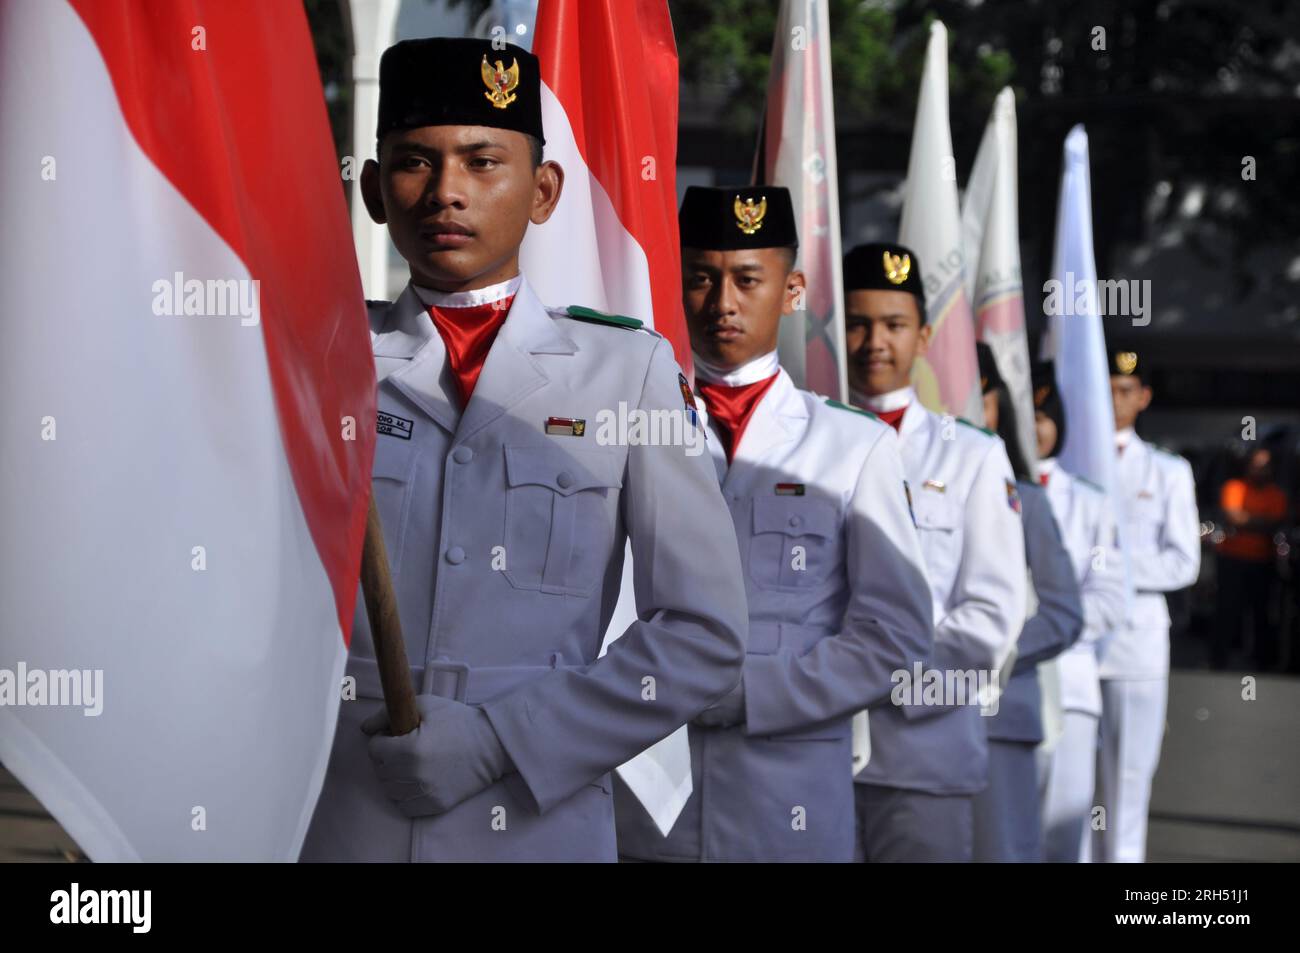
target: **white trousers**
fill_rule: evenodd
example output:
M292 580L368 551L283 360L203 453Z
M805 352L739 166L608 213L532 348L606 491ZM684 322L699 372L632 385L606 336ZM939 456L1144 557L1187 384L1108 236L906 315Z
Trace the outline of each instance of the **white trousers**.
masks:
M1106 810L1106 824L1095 845L1098 861L1140 863L1145 861L1148 813L1152 783L1159 760L1165 724L1168 690L1168 677L1135 680L1103 679L1101 683L1103 710L1100 735L1099 782L1102 803Z
M1074 863L1090 861L1091 815L1094 797L1099 721L1097 715L1065 709L1061 717L1061 733L1053 750L1047 754L1041 773L1041 793L1044 861Z

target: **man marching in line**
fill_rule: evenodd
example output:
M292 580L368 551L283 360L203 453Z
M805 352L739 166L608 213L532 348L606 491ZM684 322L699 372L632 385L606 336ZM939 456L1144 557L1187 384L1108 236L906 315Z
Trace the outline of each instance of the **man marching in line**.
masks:
M712 457L739 544L749 604L749 643L741 682L731 694L696 718L690 726L693 793L667 839L620 783L617 787L620 854L639 860L848 861L854 856L854 801L851 768L851 716L889 698L894 673L928 657L932 635L931 604L917 536L910 514L896 435L872 416L798 389L778 363L777 344L780 318L798 309L805 276L795 269L797 238L790 196L784 187L759 186L736 189L688 188L680 212L684 301Z
M369 627L359 611L347 666L359 699L343 702L324 788L302 854L303 860L453 861L617 859L610 770L683 724L736 687L743 657L747 607L735 539L709 458L680 446L614 444L594 438L595 422L621 405L696 427L670 345L635 319L542 306L519 271L518 252L526 228L548 220L561 193L563 171L543 158L537 58L522 49L469 39L428 39L398 43L381 58L377 159L366 162L361 183L367 209L388 231L410 267L411 282L396 302L371 304L370 319L378 382L379 429L373 479L422 720L415 732L389 737ZM596 658L619 590L625 542L630 537L639 617L602 658Z
M1033 480L1018 441L1014 407L990 346L980 341L977 346L986 422L1002 438L1015 476L1021 501L1032 608L1016 643L1016 659L995 714L985 720L989 738L990 777L988 787L975 796L975 861L1033 863L1044 860L1037 750L1044 737L1038 664L1065 653L1080 637L1085 617L1073 554L1066 547L1043 482ZM1118 561L1112 571L1119 573Z
M946 683L979 678L996 690L1001 668L1008 663L1026 616L1026 571L1019 496L1002 440L971 423L933 413L921 406L909 382L914 360L925 352L929 337L920 264L912 251L895 243L854 247L844 258L844 280L850 384L853 402L872 411L897 430L931 590L935 623L934 668ZM978 700L946 698L947 705L883 706L870 714L870 761L855 779L861 850L865 861L970 861L973 853L973 796L988 784L988 739Z
M1112 349L1109 358L1118 456L1115 470L1117 511L1130 579L1136 591L1125 620L1115 629L1100 659L1102 709L1099 783L1107 824L1099 833L1100 847L1093 859L1106 862L1144 862L1146 847L1147 817L1151 787L1162 744L1168 688L1170 616L1164 594L1196 583L1200 564L1200 532L1192 470L1187 460L1141 439L1134 430L1138 415L1149 406L1153 395L1138 353Z

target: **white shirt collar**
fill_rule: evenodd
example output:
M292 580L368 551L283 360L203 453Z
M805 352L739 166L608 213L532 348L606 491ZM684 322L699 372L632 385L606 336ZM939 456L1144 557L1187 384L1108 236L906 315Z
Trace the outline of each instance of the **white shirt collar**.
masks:
M915 401L915 393L913 387L909 386L898 390L878 395L867 395L855 390L851 390L851 401L858 406L876 413L895 411L907 407Z
M474 307L492 303L515 295L522 284L522 273L512 278L486 287L462 292L448 293L412 284L412 288L425 307L436 307L440 309Z
M773 351L755 358L738 367L727 369L709 363L693 352L693 359L696 379L703 382L719 384L730 387L737 387L767 379L779 371L779 363L777 351Z
M1116 445L1121 450L1125 449L1136 437L1135 428L1129 427L1116 432Z
M1038 460L1038 468L1040 474L1045 474L1050 476L1055 474L1057 469L1057 460L1055 456Z

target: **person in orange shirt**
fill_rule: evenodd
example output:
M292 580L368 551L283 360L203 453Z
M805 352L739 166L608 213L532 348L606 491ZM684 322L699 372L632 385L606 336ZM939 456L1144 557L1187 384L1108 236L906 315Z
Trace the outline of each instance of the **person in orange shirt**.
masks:
M1277 634L1268 629L1268 604L1275 572L1273 535L1281 526L1288 512L1288 502L1284 492L1273 479L1271 451L1261 447L1249 453L1244 478L1227 480L1222 488L1220 503L1228 535L1216 546L1219 587L1217 621L1210 665L1217 670L1226 667L1234 639L1243 626L1247 613L1251 618L1255 664L1262 670L1270 670L1277 659Z

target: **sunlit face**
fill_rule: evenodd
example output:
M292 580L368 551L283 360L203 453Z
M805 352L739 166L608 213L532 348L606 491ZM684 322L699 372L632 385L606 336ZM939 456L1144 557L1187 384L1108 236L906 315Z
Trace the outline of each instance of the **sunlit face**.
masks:
M412 278L417 284L445 291L469 290L506 280L518 273L518 250L528 224L547 221L562 190L563 172L557 164L545 161L535 168L529 138L520 132L487 127L439 125L389 132L381 142L379 163L369 159L362 170L362 193L369 213L377 223L386 224L395 246L410 265Z
M776 349L781 317L796 310L798 296L806 286L802 272L791 270L793 255L789 249L769 248L724 251L682 248L683 303L693 350L710 363L729 370Z
M871 396L887 393L908 386L913 362L927 351L931 330L929 325L923 323L918 299L909 292L875 289L859 290L846 293L846 342L849 382L853 389Z
M1129 375L1112 375L1110 378L1116 430L1122 430L1134 426L1138 415L1148 407L1152 398L1152 392L1150 388L1143 385L1140 379Z

